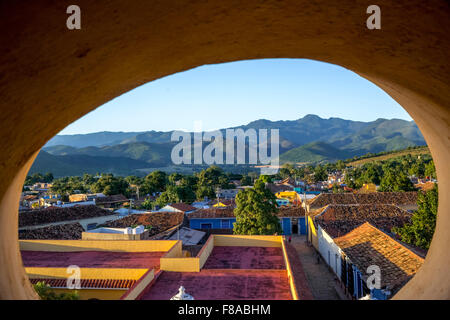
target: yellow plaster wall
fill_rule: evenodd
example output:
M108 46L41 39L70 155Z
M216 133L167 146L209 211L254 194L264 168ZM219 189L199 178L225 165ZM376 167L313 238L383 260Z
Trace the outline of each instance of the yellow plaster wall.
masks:
M178 258L183 257L182 245L182 241L177 241L172 247L172 248L165 253L162 258Z
M153 269L147 272L139 281L135 283L135 285L128 290L121 298L121 299L126 300L135 300L139 295L150 283L154 278L155 274Z
M141 278L149 269L141 269L107 268L80 268L80 275L81 279L124 279L137 280ZM26 267L25 270L29 278L33 279L34 278L67 278L72 274L68 274L66 268L50 268L30 267Z
M310 237L309 239L316 250L319 250L318 242L317 231L314 224L313 219L313 217L309 216L308 217L308 225L309 233L308 237Z
M199 269L203 268L203 267L211 253L214 247L215 243L214 239L214 235L211 235L208 239L207 241L200 251L197 256L199 259Z
M20 250L41 251L59 251L63 252L78 251L108 251L131 252L165 252L171 249L176 244L178 240L145 240L147 241L133 240L126 241L120 240L19 240Z
M287 272L289 284L293 300L299 300L297 288L292 273L292 271L289 259L287 253L284 240L282 241L281 241L283 256Z
M82 232L82 240L140 240L144 237L142 236L146 233L138 234L122 234L104 233L100 233Z
M81 290L76 290L80 297L80 300L96 299L105 300L119 300L121 296L123 296L127 291L127 289L79 289ZM74 290L58 288L52 288L51 290L58 294L63 293L72 293Z
M160 258L160 269L164 271L181 272L200 272L200 259L197 257L191 257L187 258Z
M264 247L281 247L282 236L258 235L214 235L214 246L241 246Z

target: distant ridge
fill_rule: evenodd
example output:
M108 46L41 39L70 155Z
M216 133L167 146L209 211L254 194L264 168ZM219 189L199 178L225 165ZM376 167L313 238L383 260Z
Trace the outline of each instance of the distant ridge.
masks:
M275 121L261 119L233 128L252 129L279 129L280 137L280 162L304 163L329 162L363 155L370 152L374 153L404 149L410 146L417 146L426 145L423 136L414 122L397 119L379 119L369 122L355 121L332 117L328 119L324 119L316 115L310 114L297 120ZM100 170L105 167L112 171L121 172L134 172L140 165L144 168L171 166L170 154L175 142L170 141L172 132L148 131L145 132L100 132L87 134L67 135L57 135L46 144L43 149L44 153L39 154L30 172L55 172L55 166L59 168L57 172L79 172L68 167L75 166L83 156L91 157L86 163L94 167L85 166L86 170ZM99 160L99 167L92 158L101 157L104 162L104 167ZM118 158L123 159L121 163L110 158Z

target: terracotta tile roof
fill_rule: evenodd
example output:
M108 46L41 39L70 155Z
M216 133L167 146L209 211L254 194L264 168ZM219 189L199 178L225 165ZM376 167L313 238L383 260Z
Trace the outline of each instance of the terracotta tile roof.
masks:
M111 211L105 210L98 207L94 205L87 205L83 206L77 206L61 208L59 207L51 207L43 209L28 211L19 213L19 227L32 226L56 222L75 220L104 216L112 215Z
M291 191L294 189L290 186L284 185L285 184L280 184L266 183L266 188L270 190L271 192L275 194L276 193L286 191Z
M149 226L153 227L149 229L149 236L152 236L158 234L178 225L183 223L185 216L183 212L151 212L153 213L137 214L133 214L117 220L105 224L106 227L120 228L124 228L129 227L133 225L139 225Z
M371 265L376 265L380 267L381 275L381 287L389 286L391 289L397 286L404 284L406 279L408 279L416 273L425 260L371 224L367 222L345 235L334 239L334 241L344 252L351 261L359 270L362 274L363 278L367 277L366 269Z
M191 219L198 218L235 218L234 209L228 207L226 208L218 208L200 209L192 213L187 216ZM284 207L278 208L278 212L276 214L277 217L303 217L305 214L305 210L301 207L298 206L294 207Z
M19 230L19 239L36 239L59 240L77 240L82 238L83 227L78 223L73 223L69 224L66 224L50 226L36 229L26 230Z
M431 181L427 181L429 182L416 184L414 186L422 191L428 191L433 189L435 185L435 183Z
M283 207L279 208L277 213L276 214L277 217L301 217L305 216L305 211L302 207L298 206L294 206L292 207Z
M36 195L27 195L22 198L25 200L33 200L38 198L38 196Z
M102 197L98 197L95 199L95 203L98 205L114 203L121 203L129 201L125 196L121 194L116 194L118 195L114 195Z
M134 285L137 280L125 279L80 279L80 283L81 289L91 288L114 289L128 289ZM37 278L33 279L29 279L32 284L36 284L38 282L44 282L53 288L67 288L67 279L50 279Z
M310 208L319 208L331 204L387 204L402 205L417 204L417 192L374 192L372 193L322 193L315 197L310 204Z
M170 207L174 208L183 212L187 212L197 210L197 208L185 203L173 203L169 205Z
M279 184L286 185L294 186L295 184L295 180L290 177L288 177L283 180L279 182Z
M236 205L235 200L233 199L219 199L220 203L221 203L226 206L230 206L235 207ZM210 203L211 207L212 206L218 203L217 199L212 201Z
M394 205L376 204L369 205L365 204L361 205L330 205L319 215L315 216L315 222L319 225L333 238L341 236L351 231L367 221L373 224L378 228L390 233L393 226L402 226L411 219L411 214L404 210Z
M217 208L199 209L198 210L189 214L188 216L190 219L195 218L235 218L234 212L234 209L230 207L226 207L220 208L221 207Z

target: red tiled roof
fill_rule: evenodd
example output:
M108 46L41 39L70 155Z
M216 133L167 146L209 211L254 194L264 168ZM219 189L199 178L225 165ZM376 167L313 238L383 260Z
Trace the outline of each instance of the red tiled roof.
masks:
M78 222L76 223L58 225L54 225L46 227L28 230L19 230L19 239L34 239L69 240L77 240L82 238L83 227Z
M277 217L301 217L305 216L305 211L303 207L299 206L294 206L292 207L284 207L278 208L278 212L276 214Z
M325 208L320 215L315 216L315 222L321 226L331 237L339 237L351 231L365 222L369 222L373 224L377 227L387 232L391 232L392 227L396 226L400 227L411 220L411 214L397 206L381 204L362 204L360 205L330 205Z
M219 199L220 203L221 203L226 206L230 206L235 207L236 205L235 200L233 199ZM213 205L218 204L217 198L216 200L212 201L211 201L210 205Z
M374 265L380 266L381 276L381 283L382 287L388 286L392 288L404 282L408 278L414 275L423 264L425 260L371 224L367 222L343 236L334 239L334 241L344 252L354 265L356 265L365 279L366 275L366 271L369 266Z
M321 193L311 201L310 206L312 208L318 208L323 207L329 204L382 204L405 205L417 204L417 192L374 192L372 193Z
M114 289L127 289L133 286L136 280L126 279L80 279L80 283L81 289L91 288ZM29 279L32 284L36 284L38 282L44 282L53 288L67 288L67 279L50 279L37 278L33 279Z
M173 203L169 205L169 206L183 212L187 212L197 210L197 208L185 203Z
M129 201L125 196L121 194L116 194L118 195L114 195L102 197L98 197L95 199L95 203L98 205L114 203L121 203Z
M280 184L266 183L266 188L269 189L272 193L276 193L286 191L291 191L294 189L290 186L284 185L285 184Z
M428 181L428 182L416 184L414 186L422 191L428 191L433 189L435 185L435 183L431 181Z
M221 207L223 208L217 207L219 208L198 209L197 211L193 212L188 215L189 218L233 218L235 217L234 213L234 209L229 207Z
M104 216L113 215L110 211L105 210L93 205L88 205L84 206L77 206L61 208L59 207L51 207L43 209L37 210L28 211L19 213L19 227L32 226L56 222L75 220Z
M124 228L129 227L134 225L138 225L151 226L149 230L149 236L153 236L169 229L183 223L185 216L183 212L151 212L153 213L137 214L133 214L125 217L121 219L115 220L105 224L106 227L120 228Z

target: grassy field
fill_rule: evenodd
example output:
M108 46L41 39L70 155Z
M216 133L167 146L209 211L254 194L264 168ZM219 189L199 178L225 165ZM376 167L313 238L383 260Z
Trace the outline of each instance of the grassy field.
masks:
M389 159L405 155L410 154L414 156L424 154L430 154L428 147L422 147L417 149L409 150L402 150L400 151L378 156L371 157L359 160L354 161L347 163L347 166L359 166L369 162L388 160Z

